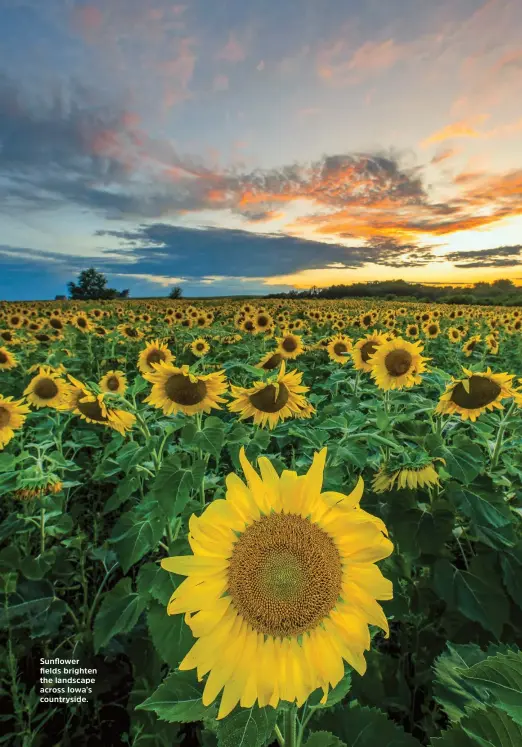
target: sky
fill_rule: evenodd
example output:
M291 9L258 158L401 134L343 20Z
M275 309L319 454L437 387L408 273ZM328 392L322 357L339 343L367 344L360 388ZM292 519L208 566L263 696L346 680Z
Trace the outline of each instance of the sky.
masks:
M522 2L518 0L313 0L92 0L0 0L0 300L54 299L81 270L93 266L105 274L111 287L130 290L130 296L165 296L173 285L181 285L185 296L250 295L335 284L399 278L415 282L466 283L503 278L522 284Z

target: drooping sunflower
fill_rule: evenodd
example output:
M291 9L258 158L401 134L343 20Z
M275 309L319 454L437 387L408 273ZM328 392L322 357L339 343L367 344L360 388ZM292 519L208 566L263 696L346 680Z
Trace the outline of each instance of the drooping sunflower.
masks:
M23 393L31 405L36 408L49 407L60 410L65 408L64 400L67 394L67 383L61 378L59 373L48 366L40 366L38 374L34 377L26 388Z
M219 371L204 375L196 375L191 373L187 365L177 367L163 362L156 364L154 372L143 374L144 378L153 384L151 393L144 401L157 408L162 409L165 415L170 415L176 412L180 411L187 415L192 415L199 412L209 413L211 409L221 409L220 404L226 401L221 396L227 389L224 371Z
M275 351L269 352L264 355L256 366L258 368L265 370L273 370L279 367L283 361L283 357L281 353L277 350Z
M487 335L485 339L487 347L489 353L493 355L497 355L499 351L499 342L497 338L494 334L489 334L491 335Z
M133 427L136 418L133 414L120 409L117 409L109 406L104 402L105 394L94 394L85 389L82 396L77 396L77 401L73 413L77 415L83 420L89 423L101 424L114 430L123 435Z
M99 383L100 390L105 393L124 395L127 388L127 380L124 372L117 370L110 370L101 379Z
M0 347L0 370L9 370L15 368L18 364L18 360L8 349L4 347Z
M383 466L375 476L372 483L372 488L375 493L380 493L391 490L395 487L399 489L409 488L414 489L439 485L439 476L436 470L436 461L446 462L443 458L428 459L421 460L424 464L413 464L395 469L390 465Z
M483 413L489 410L503 409L502 399L510 398L515 395L513 388L513 376L506 373L492 373L490 368L481 373L473 372L463 367L465 377L461 379L454 379L448 384L435 409L435 414L459 414L463 420L469 420L473 422Z
M301 336L289 333L280 338L276 338L278 343L277 352L283 359L295 359L303 352L304 348Z
M144 349L140 353L138 360L138 368L141 373L154 373L154 364L162 362L169 364L175 360L174 356L165 344L156 339L156 340L149 342Z
M17 344L19 341L16 335L10 330L2 330L0 333L0 338L4 343L11 344Z
M278 374L265 381L257 381L249 388L231 386L231 393L234 399L228 406L229 410L240 414L240 420L253 417L254 424L263 426L267 425L271 430L281 420L291 417L299 417L307 402L303 395L310 389L301 385L302 372L294 371L286 372L286 365L284 359Z
M467 340L462 347L462 351L466 357L470 357L475 349L477 343L481 341L481 335L474 335Z
M206 355L210 349L210 345L204 338L200 337L193 341L190 345L191 352L197 357L200 358Z
M371 367L371 375L378 387L386 391L411 387L421 381L420 374L426 370L426 361L430 359L421 356L423 348L421 341L413 343L398 337L379 346L369 360Z
M377 332L373 332L356 342L352 350L352 357L353 365L356 370L361 370L367 373L371 371L371 366L369 362L370 358L381 344L387 343L388 339L386 335Z
M351 352L352 348L352 343L349 337L342 335L337 335L331 339L328 345L327 350L330 360L339 363L343 365L347 363L349 356L344 354Z
M11 440L15 436L15 431L21 428L25 422L26 416L30 411L28 405L21 400L14 400L12 396L6 397L0 394L0 449L3 449Z
M374 564L394 551L383 522L359 507L364 485L360 477L352 493L321 492L327 448L316 454L308 474L301 476L290 470L279 475L266 457L259 458L260 477L240 450L240 460L246 479L246 484L235 474L228 474L226 499L212 501L200 516L192 515L189 521L189 542L194 555L164 558L161 565L167 571L188 577L176 589L167 606L168 615L182 614L197 641L179 665L180 670L196 669L200 680L208 673L202 698L204 706L212 704L223 690L217 719L225 718L239 702L242 708L276 706L282 700L301 706L312 692L321 687L324 703L330 687L335 687L345 674L344 660L362 675L366 670L365 652L371 647L368 625L377 625L389 636L387 619L378 601L393 598L393 585Z

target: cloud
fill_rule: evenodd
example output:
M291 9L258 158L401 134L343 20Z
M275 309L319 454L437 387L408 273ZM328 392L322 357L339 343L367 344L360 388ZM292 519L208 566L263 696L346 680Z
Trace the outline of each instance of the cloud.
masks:
M460 152L460 149L450 148L446 148L444 149L440 149L431 160L431 164L435 165L451 158L452 158Z
M229 78L225 75L219 74L214 77L213 84L213 90L217 92L218 91L223 91L228 90L229 86Z
M217 59L232 63L242 62L246 57L246 49L243 43L241 43L234 32L230 31L227 43L217 54Z
M493 267L510 267L517 266L522 264L522 245L515 245L513 246L505 246L482 250L471 251L451 252L444 255L444 259L454 263L456 268L466 268L470 269L474 268Z
M475 128L475 123L479 124L488 118L488 115L482 115L471 121L464 120L452 123L437 131L421 142L420 145L423 148L455 138L473 138L480 137L481 133Z

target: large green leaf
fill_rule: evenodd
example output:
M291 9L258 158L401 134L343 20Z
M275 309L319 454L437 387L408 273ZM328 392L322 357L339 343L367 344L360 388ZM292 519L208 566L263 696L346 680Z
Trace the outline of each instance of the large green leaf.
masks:
M504 583L513 601L522 609L522 541L519 541L514 547L505 549L500 555L500 558Z
M458 434L453 440L452 444L450 449L443 449L444 454L440 454L446 459L446 471L454 478L464 484L470 484L480 473L484 464L484 457L481 449L479 445L463 434Z
M321 713L320 718L314 720L314 729L324 730L333 733L348 745L357 745L357 747L374 747L381 745L388 747L420 747L419 741L405 731L387 717L386 713L377 709L370 708L354 705L350 708L346 708L335 711L331 710Z
M497 708L488 707L473 711L470 715L463 718L455 728L448 729L442 736L434 738L430 741L430 747L519 747L522 743L522 727L516 723L505 713Z
M218 459L224 442L224 424L222 420L214 416L208 416L205 420L203 430L197 432L194 437L194 444L204 452L212 455Z
M197 683L194 672L175 671L167 677L164 681L149 698L135 708L139 710L154 711L159 719L170 722L186 723L214 718L216 714L216 706L205 707L201 700L201 691Z
M327 731L313 732L304 745L304 747L348 747L345 742L341 740L336 736Z
M247 709L237 709L224 719L219 721L216 729L219 747L264 747L270 743L277 717L277 711L271 707L259 708L257 705Z
M453 482L447 484L446 489L447 494L461 512L471 519L475 531L480 540L491 547L500 549L511 546L516 542L511 512L500 491L484 480L479 484L468 487L461 486Z
M111 541L114 545L122 567L125 573L150 550L154 548L162 536L164 528L164 515L156 502L148 501L141 504L131 511L127 512L121 516L114 528Z
M475 683L464 679L462 671L487 658L489 652L481 650L476 644L462 644L446 643L446 649L436 660L434 666L435 677L434 684L434 696L436 700L442 707L452 721L456 722L466 714L466 710L476 707L483 701L486 695L485 690Z
M195 641L189 628L181 614L169 616L165 606L153 601L150 605L147 615L148 626L152 642L160 657L173 668L177 667L193 645Z
M456 568L448 560L442 559L435 562L433 573L433 584L436 592L447 604L450 609L457 610L467 618L479 623L487 630L492 632L496 637L500 638L503 626L509 617L509 602L501 587L499 582L495 583L494 579L481 570L480 575L470 567L470 571L463 571Z
M120 633L130 632L147 604L140 594L132 591L132 582L130 578L123 578L110 591L106 593L94 622L94 648L96 653L109 642L112 638Z
M494 704L507 712L512 719L520 726L522 726L522 651L509 651L504 654L498 654L489 657L483 661L476 664L462 673L465 678L478 687L484 688L491 694Z

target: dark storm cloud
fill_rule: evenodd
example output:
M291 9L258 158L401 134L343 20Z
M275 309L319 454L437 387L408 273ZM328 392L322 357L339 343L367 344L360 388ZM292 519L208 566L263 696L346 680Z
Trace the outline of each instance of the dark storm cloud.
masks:
M454 252L445 255L444 259L454 263L455 267L462 268L503 267L510 267L522 264L522 245L514 245L512 246L497 247L492 249Z

